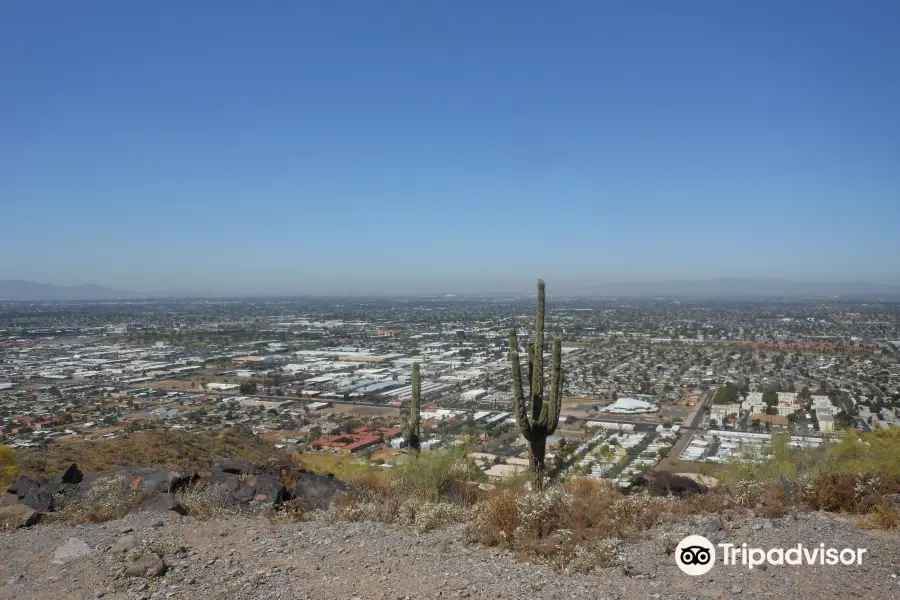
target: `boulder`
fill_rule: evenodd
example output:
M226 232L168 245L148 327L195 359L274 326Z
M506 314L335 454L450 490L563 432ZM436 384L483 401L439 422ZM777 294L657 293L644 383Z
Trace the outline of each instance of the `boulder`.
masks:
M247 485L239 481L239 485L231 494L232 499L239 504L246 504L252 502L255 496L255 487Z
M636 476L631 486L631 490L645 490L652 495L664 497L669 495L680 496L693 493L704 493L709 490L706 486L688 477L677 475L666 471L661 472L653 472L649 474L640 474Z
M45 488L36 486L32 486L24 497L20 497L20 502L24 505L36 510L43 512L49 512L53 510L54 506L54 502L52 494Z
M72 537L63 544L57 547L54 553L52 564L63 564L73 559L89 555L91 553L91 549L86 542L78 538Z
M110 552L114 554L122 554L131 550L137 547L137 538L133 535L128 534L121 537L110 547Z
M85 478L83 474L74 462L59 478L59 483L77 485Z
M233 504L246 504L252 501L256 493L256 489L254 485L249 485L244 481L256 481L251 478L246 478L225 472L220 471L214 474L204 486L215 486L223 489L229 501ZM202 485L205 478L202 480L198 480L198 484Z
M193 486L194 489L200 490L212 485L213 481L212 477L208 476L199 477L194 481Z
M0 507L0 530L9 528L13 529L25 527L29 527L39 522L42 516L39 512L29 507L22 504L15 504L13 505Z
M212 473L213 479L216 479L217 475L226 474L232 475L251 474L257 473L261 470L259 466L243 460L229 459L221 459L213 462Z
M270 474L261 474L244 482L248 487L252 486L254 490L252 501L277 507L290 497L280 477Z
M126 476L126 485L131 491L140 492L156 491L166 493L173 493L190 485L195 478L195 474L187 472L177 467L167 469L157 468L143 468L135 470Z
M32 487L40 487L47 484L46 478L40 477L32 477L24 474L20 474L7 489L7 493L14 493L20 498L24 497Z
M186 515L188 511L185 506L178 502L172 494L165 493L161 493L146 500L137 507L135 512L166 512L171 511L181 515Z
M275 506L279 506L288 499L289 495L281 479L274 475L264 473L249 477L235 475L224 472L220 472L204 485L212 485L219 486L225 490L232 503L243 505L253 503L257 503ZM203 480L199 480L198 484L202 484Z
M350 488L346 483L329 474L318 474L302 471L293 491L293 497L298 504L308 510L326 509L332 502L340 502L348 496Z
M161 557L154 553L147 553L139 559L126 568L125 575L131 577L157 577L162 575L167 571L167 566Z
M13 505L19 503L19 497L14 493L7 493L0 497L0 507Z

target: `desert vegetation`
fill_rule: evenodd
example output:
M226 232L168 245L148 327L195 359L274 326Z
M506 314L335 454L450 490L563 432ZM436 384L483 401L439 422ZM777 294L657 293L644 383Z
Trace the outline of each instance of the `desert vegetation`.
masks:
M0 485L7 485L12 482L18 472L18 468L16 454L13 449L0 443Z
M208 470L211 462L220 457L240 457L246 460L262 463L280 455L271 445L245 429L236 427L198 432L189 432L174 430L160 430L144 431L123 435L116 439L53 444L45 450L29 449L20 453L18 466L23 472L38 474L54 474L62 472L73 462L86 472L110 471L118 467L140 467L158 464L177 464L183 468L201 471Z

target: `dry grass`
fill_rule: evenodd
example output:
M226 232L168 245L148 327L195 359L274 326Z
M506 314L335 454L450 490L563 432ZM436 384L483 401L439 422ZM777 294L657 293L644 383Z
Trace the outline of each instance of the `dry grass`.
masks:
M466 457L469 448L462 446L452 452L425 452L389 469L358 468L351 460L337 457L327 470L338 475L351 485L351 491L345 498L325 510L307 511L294 501L290 502L283 513L275 517L278 521L320 519L335 521L374 521L412 526L419 531L426 531L436 527L467 520L470 515L470 507L478 500L479 492L474 481L485 476Z
M892 504L878 504L865 520L857 522L857 525L869 529L890 530L900 527L900 508Z
M801 489L797 499L813 509L864 515L873 512L879 507L886 505L886 495L900 493L900 477L875 473L845 474L834 473L821 476Z
M221 517L229 511L229 495L228 490L221 486L215 485L208 485L201 488L192 487L179 491L176 496L178 500L187 510L189 515L201 520L207 520Z
M69 499L47 516L50 520L70 524L99 523L122 518L143 502L154 495L153 493L135 493L128 490L124 478L120 476L97 478L88 490L82 494Z
M677 499L653 498L644 494L621 496L610 484L591 478L576 478L560 487L552 487L542 492L527 491L523 488L499 487L475 507L473 523L469 531L469 539L490 546L504 546L531 560L550 565L561 570L589 571L594 568L616 566L627 569L628 561L621 551L623 541L639 538L655 526L680 520L712 508L723 509L728 506L725 495L716 493L706 498L699 496Z
M270 445L251 434L232 427L218 430L194 433L174 430L158 431L144 431L109 440L52 444L47 450L29 450L21 453L20 462L23 471L31 473L57 474L63 472L70 464L76 463L83 472L100 472L113 470L118 467L143 467L156 464L176 464L186 469L199 471L208 470L212 461L220 457L237 458L263 464L270 458L275 457L286 461L287 457L281 454Z
M771 518L778 518L782 517L788 513L793 503L790 496L784 488L776 484L768 484L760 496L760 502L762 505L761 514L766 517Z

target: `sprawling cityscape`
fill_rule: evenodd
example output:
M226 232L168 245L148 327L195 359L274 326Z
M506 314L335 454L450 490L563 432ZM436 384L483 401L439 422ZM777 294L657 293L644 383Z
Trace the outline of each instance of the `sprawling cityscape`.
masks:
M533 296L505 298L447 297L388 299L346 298L26 302L0 304L0 440L23 451L123 437L142 430L173 429L191 432L240 426L285 451L306 456L337 454L389 468L408 453L401 425L410 408L412 363L422 365L422 451L471 443L470 455L493 481L526 470L529 450L514 421L507 331L514 326L525 339L534 332ZM900 304L823 299L766 301L603 298L597 299L553 298L549 304L547 336L563 340L563 407L559 429L548 440L548 462L555 471L607 479L626 487L639 472L663 468L697 473L764 449L774 433L788 433L794 446L815 446L849 428L865 431L900 426Z

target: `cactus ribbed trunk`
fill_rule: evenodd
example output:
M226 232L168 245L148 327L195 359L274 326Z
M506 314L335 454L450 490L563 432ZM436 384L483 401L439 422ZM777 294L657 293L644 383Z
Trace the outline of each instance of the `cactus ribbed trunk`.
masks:
M543 479L545 471L546 437L537 437L529 446L529 456L532 475L536 478Z
M561 340L554 340L553 349L553 360L551 368L551 388L549 397L544 398L544 378L543 365L545 297L545 283L539 279L538 284L538 307L534 342L526 344L530 388L527 401L525 396L519 357L519 347L516 329L512 328L509 335L511 365L513 384L513 403L516 422L529 445L530 462L535 485L539 487L543 485L545 469L546 439L556 431L561 410L561 402L563 383L563 373L561 363Z
M419 363L414 362L412 366L412 382L410 411L404 431L404 435L410 448L417 453L420 451L420 403L421 387L420 368Z

